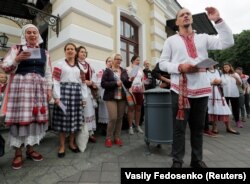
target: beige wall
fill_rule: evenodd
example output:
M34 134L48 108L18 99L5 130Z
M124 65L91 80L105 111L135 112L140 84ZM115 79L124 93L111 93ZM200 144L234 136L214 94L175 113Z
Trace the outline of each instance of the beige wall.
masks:
M142 24L144 24L145 38L144 37L145 41L145 58L143 58L144 60L147 59L151 60L149 59L152 57L151 50L151 29L152 23L151 25L151 20L150 16L151 16L152 7L148 1L144 0L138 0L133 2L137 3L136 4L136 12L135 17L128 15L128 18L136 23L138 21L135 19L140 19ZM120 19L121 18L116 16L117 8L117 7L128 10L130 8L128 7L131 0L116 0L118 1L114 1L112 8L114 14L116 19ZM115 26L114 26L113 30L112 28L113 35L117 34L117 30ZM138 54L142 56L142 53L140 53Z
M5 33L5 35L9 38L8 41L7 46L9 47L13 45L14 44L20 43L20 36L18 35L14 35L14 32L20 30L21 30L20 26L15 22L7 18L1 17L0 18L0 25L6 25L2 27L1 26L0 34ZM1 58L5 56L7 53L9 49L7 48L0 48L0 56ZM11 30L13 29L14 31L12 32L8 31L9 29ZM8 29L5 28L8 27Z
M109 3L108 3L103 0L86 0L89 2L102 9L108 12L110 12L111 7ZM114 0L116 1L118 0Z
M73 22L72 23L79 26L83 27L92 31L94 31L100 34L102 34L106 36L112 36L111 33L111 32L110 28L99 23L90 19L91 18L84 17L74 13L71 14L73 14L71 18L73 19Z
M73 25L75 25L97 34L102 35L112 40L113 45L112 49L108 49L99 47L98 45L94 45L81 39L73 41L76 45L81 45L86 46L89 52L89 58L95 60L104 61L106 57L110 56L113 52L120 52L120 39L119 35L120 33L119 26L120 14L124 15L139 26L140 33L139 37L140 51L139 55L144 59L152 60L160 56L160 47L164 43L166 35L160 36L151 30L157 29L158 32L160 28L161 33L165 33L165 27L166 17L165 13L162 8L159 7L159 3L155 3L155 1L143 0L115 0L111 2L104 0L88 0L84 2L91 3L95 7L100 10L105 12L112 16L113 20L112 25L108 25L102 21L96 20L99 18L91 18L92 15L89 16L84 14L86 12L72 11L67 13L67 15L64 14L61 21L61 31ZM63 49L65 42L61 42L61 45L55 48L50 50L50 54L53 61L57 60L64 56ZM54 11L59 7L60 9L60 0L55 0L53 6L52 5ZM130 10L130 5L135 5L134 7L135 13ZM161 20L156 17L152 17L152 15L155 11L157 15ZM72 41L70 38L69 37L68 41ZM52 37L55 35L51 34L50 36Z
M160 48L163 44L165 40L165 29L166 13L164 8L160 7L159 3L156 3L157 0L152 1L148 0L116 0L112 1L104 0L95 0L79 1L79 3L87 3L97 11L91 12L84 12L77 8L78 5L68 11L62 12L55 12L58 10L63 10L69 8L64 5L70 1L62 0L52 0L52 14L56 15L59 14L61 18L61 29L58 38L55 34L49 27L49 34L48 38L50 45L54 45L49 51L52 61L56 61L64 58L63 46L68 42L74 42L77 46L81 45L85 46L89 52L89 59L99 61L103 61L114 52L120 52L120 32L119 28L120 20L120 15L124 15L139 26L139 38L140 50L139 54L143 60L147 59L150 61L154 60L160 56ZM108 47L105 47L105 43L102 45L95 45L97 38L87 37L91 39L87 41L80 39L83 35L79 35L79 39L72 39L72 36L77 30L73 33L71 33L72 24L76 28L82 29L80 32L88 33L99 36L98 38L108 41L107 43ZM0 24L16 27L17 29L18 25L14 22L0 18ZM9 42L16 43L20 43L20 36L8 35L9 38ZM97 17L101 15L107 16L107 20L103 17ZM0 56L6 51L0 50ZM159 31L164 36L159 36ZM157 34L152 30L158 30ZM54 40L51 43L50 40Z
M0 24L2 24L17 28L20 27L16 24L18 23L13 22L13 21L3 17L0 17Z

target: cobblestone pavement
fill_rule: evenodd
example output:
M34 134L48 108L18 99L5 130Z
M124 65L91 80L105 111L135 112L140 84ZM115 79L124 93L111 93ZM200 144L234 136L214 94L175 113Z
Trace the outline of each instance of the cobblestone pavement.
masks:
M12 170L11 165L14 153L14 150L6 146L6 155L0 158L0 184L17 184L21 183L30 184L45 184L56 183L60 184L83 183L120 183L120 168L129 167L137 168L138 167L142 168L146 167L155 168L168 168L172 165L172 160L170 156L171 150L171 145L163 144L160 149L154 143L150 144L150 150L151 154L146 154L146 145L144 141L144 135L137 133L133 135L128 135L127 131L122 131L122 138L125 144L121 147L115 146L111 148L105 148L104 143L105 137L98 135L96 144L89 143L85 153L73 153L67 147L66 152L66 156L62 159L57 158L58 138L56 134L52 132L48 132L46 136L42 141L40 146L36 148L44 157L44 161L36 162L25 159L23 168L19 170ZM221 123L218 125L219 133L218 137L214 138L204 136L204 160L209 167L250 167L250 120L244 123L245 127L241 129L233 127L240 131L240 135L226 133L225 126ZM189 167L190 159L190 151L189 132L187 128L186 141L186 154L184 160L184 167ZM7 139L8 135L8 131L1 131L1 134Z

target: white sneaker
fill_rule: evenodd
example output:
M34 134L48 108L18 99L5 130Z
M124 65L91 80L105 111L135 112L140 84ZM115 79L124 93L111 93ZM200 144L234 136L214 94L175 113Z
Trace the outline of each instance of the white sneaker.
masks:
M143 134L144 132L139 125L138 127L137 125L136 129L139 133Z
M130 127L129 130L129 134L132 135L134 134L133 127Z

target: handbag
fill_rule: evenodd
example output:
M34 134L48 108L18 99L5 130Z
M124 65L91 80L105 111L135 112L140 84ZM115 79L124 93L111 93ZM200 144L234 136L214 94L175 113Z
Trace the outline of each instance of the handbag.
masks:
M84 122L81 126L81 130L77 133L76 138L76 143L78 147L81 152L84 152L87 146L88 141L89 137L89 133L88 128L86 124L86 122Z
M130 106L134 106L135 104L135 99L133 95L131 95L133 94L129 92L126 88L122 82L122 87L125 93L126 97L127 104ZM117 80L119 80L119 77L110 69L113 73L114 74L114 78Z
M2 136L1 134L0 136L0 157L2 157L5 153L5 141L3 137Z
M126 95L126 99L128 106L134 106L135 104L135 99L132 93L131 93L127 90L123 84L122 83L123 90L124 90Z
M126 96L126 99L128 106L134 106L135 104L135 100L133 94L132 96L132 92L131 94L130 92L126 90L125 92Z

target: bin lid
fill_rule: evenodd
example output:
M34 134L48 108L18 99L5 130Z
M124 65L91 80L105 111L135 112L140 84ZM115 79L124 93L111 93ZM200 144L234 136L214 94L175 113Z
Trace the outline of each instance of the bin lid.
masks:
M143 92L145 93L170 93L170 90L168 89L161 88L157 86L156 88L150 89Z

